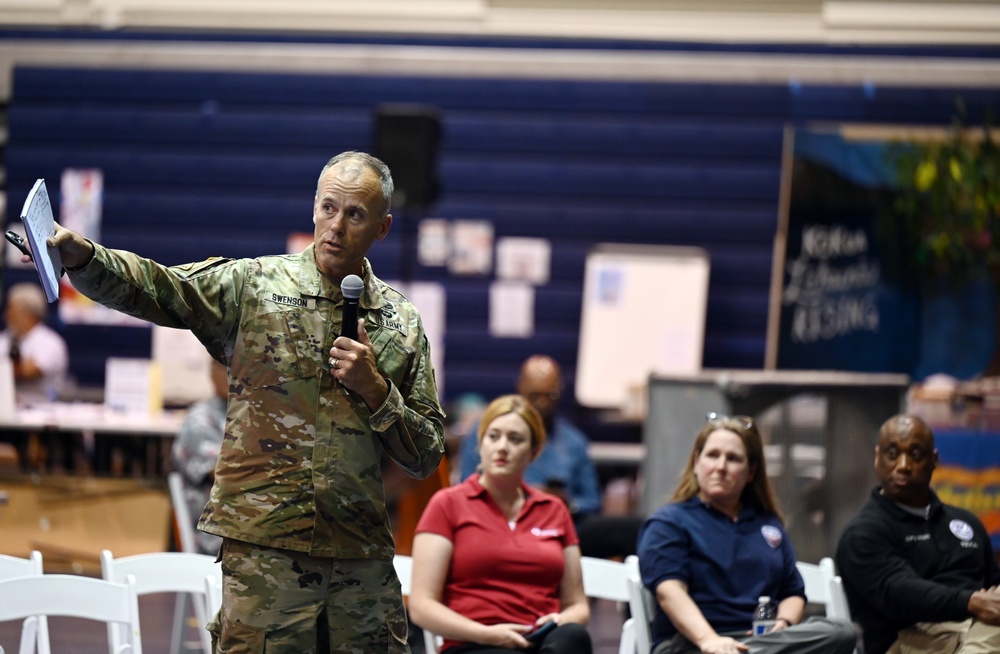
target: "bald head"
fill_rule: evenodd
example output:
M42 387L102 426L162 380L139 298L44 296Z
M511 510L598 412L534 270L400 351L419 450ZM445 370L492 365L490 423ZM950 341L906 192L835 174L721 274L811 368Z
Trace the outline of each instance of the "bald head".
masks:
M884 423L879 432L879 441L875 451L875 469L884 496L905 505L921 508L929 503L931 477L937 463L938 456L934 444L933 432L922 419L906 414L893 416Z
M556 361L547 355L533 355L523 363L517 385L517 392L526 398L529 402L542 416L546 421L550 420L554 413L563 388L562 384L560 367Z
M920 435L933 450L934 444L934 437L931 429L920 417L904 414L898 414L885 421L879 430L879 444L886 442L896 437L908 437L912 435Z

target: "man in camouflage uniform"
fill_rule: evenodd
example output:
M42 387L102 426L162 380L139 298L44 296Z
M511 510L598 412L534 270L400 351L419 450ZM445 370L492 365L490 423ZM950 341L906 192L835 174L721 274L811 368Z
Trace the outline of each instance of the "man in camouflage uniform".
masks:
M226 428L211 496L198 524L201 530L222 536L223 608L211 626L221 652L310 652L408 652L405 611L392 562L394 548L385 505L379 464L383 450L412 477L426 477L435 469L444 451L443 424L427 342L417 310L399 293L374 276L365 254L390 231L392 182L387 166L368 154L349 152L334 157L321 172L314 205L314 242L300 254L241 260L216 259L169 268L127 252L107 250L58 225L50 244L58 246L73 285L87 296L111 308L170 327L191 329L215 359L229 366L229 392ZM358 340L340 337L343 300L339 285L347 274L359 274L366 285L359 301Z

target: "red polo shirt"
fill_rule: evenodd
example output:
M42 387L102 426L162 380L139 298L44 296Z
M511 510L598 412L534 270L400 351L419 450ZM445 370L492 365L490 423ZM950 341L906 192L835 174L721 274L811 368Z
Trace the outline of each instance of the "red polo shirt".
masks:
M488 493L479 483L479 474L474 474L461 484L438 491L431 499L418 522L416 533L426 532L438 534L450 540L455 546L441 601L455 612L482 624L513 623L531 625L539 616L560 611L559 589L565 568L564 548L579 543L568 509L559 498L523 485L526 501L512 529ZM460 643L445 641L443 650Z

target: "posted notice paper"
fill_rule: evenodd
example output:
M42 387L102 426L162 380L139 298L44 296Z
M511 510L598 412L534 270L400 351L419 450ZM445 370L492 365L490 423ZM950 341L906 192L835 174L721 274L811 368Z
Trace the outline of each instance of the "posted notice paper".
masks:
M41 177L35 183L26 199L21 212L21 217L29 244L33 261L48 302L53 302L59 298L59 279L63 267L59 250L46 244L47 239L53 235L55 230L51 205L44 181Z

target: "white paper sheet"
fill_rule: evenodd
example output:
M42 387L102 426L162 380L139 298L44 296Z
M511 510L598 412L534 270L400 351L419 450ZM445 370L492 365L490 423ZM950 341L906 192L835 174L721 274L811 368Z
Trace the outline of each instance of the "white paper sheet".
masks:
M536 285L543 285L548 283L550 278L551 256L551 242L547 239L519 237L505 237L497 240L497 277L502 279L527 281Z
M526 283L499 281L493 283L490 287L490 306L489 323L490 335L497 337L517 337L526 338L532 336L534 329L534 287Z

